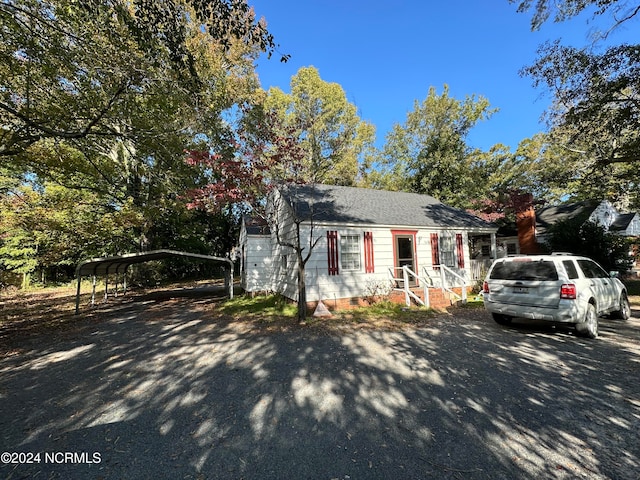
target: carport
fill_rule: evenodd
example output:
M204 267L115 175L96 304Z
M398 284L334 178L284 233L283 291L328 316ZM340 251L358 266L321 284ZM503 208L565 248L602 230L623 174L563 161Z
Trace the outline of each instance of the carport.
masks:
M123 290L126 291L126 272L131 265L141 263L175 257L204 261L223 262L225 269L225 286L228 290L230 298L233 298L233 262L229 258L225 258L179 251L162 249L146 252L125 254L117 256L90 259L80 263L76 269L77 283L76 306L74 313L78 314L79 310L81 283L82 277L93 276L92 305L95 299L96 276L105 276L105 298L107 298L109 275L115 275L115 293L117 297L118 287L118 278L121 274L123 278Z

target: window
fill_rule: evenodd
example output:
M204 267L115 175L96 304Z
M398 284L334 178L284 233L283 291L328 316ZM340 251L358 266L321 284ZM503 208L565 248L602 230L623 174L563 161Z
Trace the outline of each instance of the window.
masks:
M521 261L505 261L496 263L491 272L490 278L501 280L530 280L553 281L559 280L555 265L552 261L539 261L523 260Z
M439 255L440 263L448 267L456 267L456 255L455 244L452 236L450 235L444 234L440 236Z
M340 235L340 250L341 268L345 270L358 270L361 268L360 235Z
M562 262L564 266L567 273L569 279L575 279L579 277L576 267L573 261L569 260L566 260Z
M588 260L578 260L577 262L584 273L585 277L590 278L605 278L610 277L599 265L592 261Z

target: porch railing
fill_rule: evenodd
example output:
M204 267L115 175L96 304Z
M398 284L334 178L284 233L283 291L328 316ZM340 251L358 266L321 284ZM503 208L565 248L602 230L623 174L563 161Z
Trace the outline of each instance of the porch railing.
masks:
M408 267L407 265L400 267L395 267L389 268L390 281L394 290L404 291L405 297L406 306L411 306L411 298L418 304L429 308L429 294L428 289L430 287L426 278L420 276ZM411 290L411 280L414 280L423 287L423 291L424 301ZM397 277L396 275L399 270L402 277Z
M439 278L436 279L442 291L450 294L459 299L465 304L467 300L467 289L468 283L466 278L445 265L439 265ZM427 268L423 266L424 276L431 279L431 280L435 287L435 279L430 278ZM456 293L452 288L454 286L461 286L461 294Z

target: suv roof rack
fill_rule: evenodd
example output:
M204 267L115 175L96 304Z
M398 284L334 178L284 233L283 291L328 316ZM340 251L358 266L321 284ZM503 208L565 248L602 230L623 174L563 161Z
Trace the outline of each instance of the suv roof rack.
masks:
M551 256L552 255L563 256L573 256L574 254L570 252L552 252Z

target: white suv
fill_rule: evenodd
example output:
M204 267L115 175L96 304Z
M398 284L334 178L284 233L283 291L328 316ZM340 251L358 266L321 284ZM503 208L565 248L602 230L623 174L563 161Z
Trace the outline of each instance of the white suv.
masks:
M598 317L609 313L626 320L630 315L630 308L626 288L622 282L602 269L599 265L589 258L564 254L553 254L509 257L496 260L490 268L483 286L485 307L499 324L509 324L513 317L574 324L578 334L591 338L598 337Z

